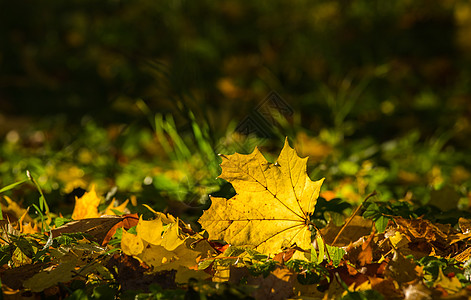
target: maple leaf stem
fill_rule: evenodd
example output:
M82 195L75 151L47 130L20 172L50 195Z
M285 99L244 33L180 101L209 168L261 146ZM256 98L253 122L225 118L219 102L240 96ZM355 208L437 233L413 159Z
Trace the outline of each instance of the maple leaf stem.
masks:
M378 194L374 191L368 195L356 209L346 222L342 227L334 239L332 243L332 247L333 246L340 236L344 230L352 220L359 210L368 199Z
M313 226L313 227L316 231L316 235L317 233L321 238L322 239L325 252L326 253L329 260L330 261L332 261L332 259L328 250L327 245L323 236L321 233L321 232L314 223L309 220L308 222L307 220L307 224Z

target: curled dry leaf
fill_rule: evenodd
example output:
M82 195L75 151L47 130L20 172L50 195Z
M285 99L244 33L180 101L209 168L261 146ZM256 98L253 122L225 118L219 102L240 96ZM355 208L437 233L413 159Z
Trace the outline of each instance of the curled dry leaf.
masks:
M93 241L103 245L107 244L116 231L117 228L121 227L128 229L136 225L138 221L138 217L137 214L128 214L130 215L116 216L106 216L95 218L82 219L70 222L58 228L52 230L52 237L56 237L64 233L83 233L89 235Z
M424 219L416 219L410 220L399 217L394 217L394 221L396 222L398 231L407 236L410 241L409 246L410 249L418 252L422 252L428 255L434 255L444 257L452 255L455 250L455 244L471 237L471 233L457 233L450 225L446 224L446 225L437 223L435 224L428 220Z

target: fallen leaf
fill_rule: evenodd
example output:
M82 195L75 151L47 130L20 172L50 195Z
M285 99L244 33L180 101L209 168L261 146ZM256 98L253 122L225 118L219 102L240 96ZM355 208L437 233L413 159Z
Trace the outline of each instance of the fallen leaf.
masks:
M121 247L124 253L137 258L151 268L153 272L159 272L169 270L179 270L175 278L176 282L182 283L186 283L189 277L193 275L199 278L207 278L207 275L190 269L196 267L199 259L208 257L216 253L209 243L198 234L190 236L180 231L180 222L179 220L161 213L156 213L156 219L146 221L140 218L136 228L137 234L135 235L124 231L121 241ZM188 227L184 223L182 226Z
M406 283L411 282L419 277L420 273L419 267L411 260L405 257L399 252L395 250L393 258L389 263L387 267L386 275L390 277L399 283Z
M131 233L126 232L128 231L123 231L122 237L121 240L121 246L122 250L126 255L135 256L136 256L142 253L145 247L142 239L138 236Z
M403 294L396 286L393 280L389 278L387 279L375 277L370 277L369 280L371 284L372 289L377 291L383 295L384 295L386 299L398 299L403 298Z
M28 214L28 210L30 209L27 209L18 221L19 231L24 234L31 234L38 233L39 231L37 224L32 224L34 223L32 221L25 224L24 225L24 220L27 219L31 219Z
M167 270L178 270L177 275L174 280L179 283L187 283L188 277L192 274L198 274L197 278L207 278L206 274L198 273L203 271L194 272L197 265L197 259L203 255L202 252L191 249L191 244L195 242L192 238L187 238L183 244L171 251L168 250L162 246L149 244L137 257L146 264L151 267L153 272L159 272ZM188 269L194 269L191 271Z
M471 257L471 247L469 247L452 257L454 259L461 262L465 262L469 260Z
M12 254L11 261L13 266L18 267L30 264L32 263L32 259L26 255L26 254L20 247L16 247Z
M313 213L323 179L314 182L309 179L306 172L307 158L301 159L289 145L287 139L276 164L268 163L257 148L249 155L236 154L227 156L222 155L222 173L220 177L230 182L238 194L230 199L211 197L212 203L211 207L205 211L199 221L209 234L210 239L217 240L223 240L232 245L252 248L269 255L278 253L283 247L295 245L309 253L311 244L310 217ZM301 251L299 258L304 258Z
M114 198L110 203L106 209L104 213L106 215L116 215L115 211L117 211L123 213L127 210L126 207L129 201L130 200L127 200L119 205L115 206L116 201L117 202Z
M284 251L277 254L273 257L273 260L283 264L291 259L296 251L296 249L291 248L289 249Z
M328 289L324 294L323 300L335 300L340 299L347 293L342 285L336 277L335 276L330 284Z
M452 294L456 293L461 290L462 286L462 285L459 279L455 276L447 277L449 276L444 275L444 274L441 268L440 267L437 279L436 279L433 284L434 288L439 286L445 290L447 294Z
M296 281L296 275L286 268L278 267L266 277L260 276L248 280L247 284L257 285L258 287L256 291L251 294L256 299L269 299L278 300L287 299L294 296L294 285Z
M29 222L33 222L33 220L27 213L27 209L22 208L19 204L7 196L3 196L8 205L4 205L4 204L0 202L1 211L3 215L3 218L8 220L11 222L15 222L20 220L23 221Z
M406 235L410 239L409 247L412 250L418 251L422 250L428 253L429 249L431 246L437 255L445 256L449 253L451 242L451 237L454 236L450 225L438 224L434 224L428 220L422 219L416 219L410 220L399 217L394 217L394 220L398 226L397 230ZM428 243L430 247L423 245L423 242Z
M52 238L56 237L64 233L83 233L89 235L90 239L100 244L106 244L105 241L107 242L111 237L114 233L118 227L124 227L128 229L131 228L128 226L137 221L137 214L130 214L132 215L116 216L106 216L95 218L82 219L75 221L70 222L58 228L52 230ZM110 233L113 233L109 236L110 231L114 231Z
M161 246L170 251L172 251L184 243L185 239L186 238L182 235L180 233L178 222L176 222L168 225L164 233L164 235L160 243Z
M158 245L160 244L162 239L163 225L162 221L159 217L153 220L143 220L141 216L137 225L136 229L138 237L147 242L151 244Z
M349 289L356 291L365 291L370 290L372 289L372 285L370 280L368 280L357 286L353 285L349 286Z
M337 274L337 279L339 279L343 282L348 286L358 287L366 281L368 281L368 276L365 274L358 272L358 270L353 266L349 264L345 263L342 265L334 269L332 273Z
M193 242L192 240L187 240L186 244L182 244L171 251L162 246L158 245L149 244L141 254L137 256L139 258L148 265L153 267L157 271L163 270L178 269L179 266L190 267L194 266L197 264L196 260L200 253L191 249L189 244Z
M86 192L81 198L75 197L76 203L72 215L72 219L77 220L87 218L92 218L99 217L98 208L100 203L100 199L96 193L95 189L95 185L92 185L90 192Z
M0 274L2 285L6 286L14 290L20 290L23 286L23 282L29 278L33 276L49 265L48 263L36 263L34 264L30 264L19 267L3 270L0 271Z
M333 222L329 222L329 224L325 227L320 230L326 244L333 245L331 246L343 247L348 245L351 243L356 241L362 237L370 234L373 226L373 222L360 216L354 216L352 219L337 239L334 245L332 243L342 228L342 226L336 226Z
M470 233L471 231L471 221L470 219L466 219L462 217L460 217L458 221L460 230L464 234Z
M36 274L23 282L24 287L34 292L40 292L59 283L71 281L74 277L83 277L90 273L95 271L97 266L99 266L99 262L95 260L90 263L86 263L87 258L85 253L89 253L91 251L79 251L71 252L61 257L60 262L54 269L50 270L46 269Z
M106 263L106 268L111 271L123 291L132 290L148 290L150 284L156 283L163 288L176 289L175 280L175 275L176 271L167 271L151 274L146 274L150 269L138 261L139 260L127 255L122 255L116 254Z
M105 246L111 239L116 232L117 228L125 228L123 229L128 230L131 228L135 226L137 226L139 218L137 214L129 214L121 216L123 218L122 221L116 224L112 227L110 229L107 233L102 242L102 246Z
M34 224L34 228L32 224L33 223L27 223L22 226L21 231L22 234L34 234L39 232L40 231L38 226L36 225L38 224Z
M211 275L207 273L202 270L197 270L189 268L182 266L178 266L177 270L176 268L175 282L180 283L188 283L191 277L200 281L208 279Z
M43 271L36 274L24 282L23 285L25 288L29 289L34 292L40 292L50 287L55 285L60 282L66 282L71 280L75 275L74 270L78 259L72 259L67 261L61 262L57 267L50 271Z
M371 264L373 260L373 249L372 242L374 237L373 233L362 245L361 247L362 251L359 253L358 258L359 264L360 266L364 266L368 264Z
M408 240L406 236L398 231L394 231L394 235L389 236L389 240L394 248L397 249L401 248L408 245L410 241Z

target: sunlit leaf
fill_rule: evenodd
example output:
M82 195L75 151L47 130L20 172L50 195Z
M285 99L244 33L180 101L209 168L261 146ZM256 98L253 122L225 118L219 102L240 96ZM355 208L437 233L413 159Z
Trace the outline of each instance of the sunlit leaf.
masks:
M101 200L96 193L94 184L92 185L91 190L87 192L80 198L76 197L76 201L73 213L72 214L72 219L77 220L79 219L99 217L98 208Z
M121 247L123 251L125 254L133 256L141 254L144 249L144 243L142 239L138 236L134 235L134 234L123 231L121 241Z
M212 206L204 212L199 221L209 234L211 239L222 240L236 246L250 247L266 254L276 254L285 246L296 245L310 254L311 233L309 229L310 217L313 213L323 179L314 182L310 180L306 173L306 166L307 158L299 158L294 149L290 148L287 139L276 164L268 163L257 148L249 155L236 154L227 156L222 155L222 173L220 177L230 182L235 188L237 195L230 199L212 197Z

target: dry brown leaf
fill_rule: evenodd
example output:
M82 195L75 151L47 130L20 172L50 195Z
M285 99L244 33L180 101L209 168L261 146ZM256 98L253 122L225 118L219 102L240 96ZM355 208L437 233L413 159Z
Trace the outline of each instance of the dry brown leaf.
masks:
M377 291L383 295L384 295L386 299L399 299L404 297L403 293L397 288L393 280L389 278L370 277L369 279L370 281L371 287L372 289Z
M121 216L123 219L122 221L116 224L112 227L110 229L107 233L103 240L102 244L103 246L107 244L111 239L116 232L117 229L120 228L127 230L135 226L137 226L139 219L138 215L136 213L134 214L128 214Z
M334 300L341 299L346 293L345 288L341 285L337 279L338 278L334 278L330 284L329 288L325 293L323 298L321 299L326 300Z
M83 233L91 236L92 240L100 244L105 244L105 242L109 241L110 235L109 237L110 230L114 229L116 231L117 226L128 227L137 219L137 214L130 214L132 215L116 216L105 216L97 218L80 219L80 220L70 222L58 228L52 230L52 237L56 237L64 233Z
M421 252L427 255L434 255L444 257L448 256L453 250L451 245L468 238L471 237L471 233L466 234L456 233L450 225L446 224L435 224L428 220L422 219L413 219L411 220L400 217L394 217L394 220L397 225L397 230L407 236L410 241L408 245L409 249L418 253Z
M275 255L273 258L273 260L283 264L292 258L294 254L296 251L296 249L291 248Z
M25 265L20 267L9 269L1 269L0 274L2 284L14 290L18 290L23 288L23 282L34 275L50 265L50 263L38 263L34 264Z
M467 247L467 248L460 252L456 254L452 257L454 259L461 262L464 262L470 259L471 257L471 247Z
M136 259L130 256L124 255L114 254L112 258L107 262L106 267L113 274L123 291L132 290L147 290L150 284L155 283L163 287L172 289L176 288L175 280L176 270L168 271L163 271L158 273L146 274L150 269L145 264L141 263Z
M411 282L415 280L419 277L421 273L421 269L411 260L406 258L399 252L395 250L393 259L389 263L387 267L386 275L390 277L396 281L401 284Z
M373 245L372 247L373 242L374 234L371 234L367 240L363 243L361 247L362 251L358 254L358 259L360 266L364 266L368 264L371 264L373 260Z
M267 299L276 300L282 300L287 299L294 296L294 291L293 287L296 280L296 275L286 268L278 267L273 271L266 277L264 277L261 275L256 278L249 279L247 284L256 285L258 286L257 290L251 295L256 299L260 299L263 300Z
M342 247L346 246L356 241L362 237L370 234L373 226L373 222L360 216L354 216L350 222L339 237L338 236L336 243L332 246ZM333 222L329 222L327 226L320 230L323 237L324 237L325 243L332 245L332 243L340 231L343 226L336 226Z
M471 231L471 221L470 219L466 219L462 217L460 217L458 221L460 230L464 234L470 233Z

